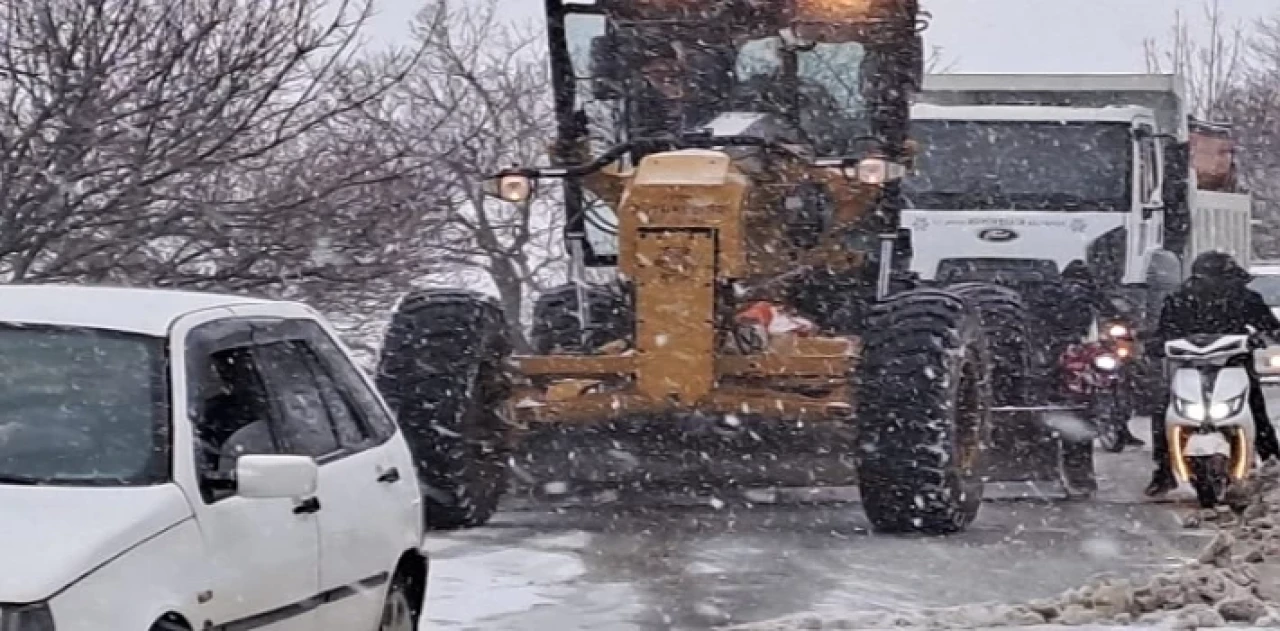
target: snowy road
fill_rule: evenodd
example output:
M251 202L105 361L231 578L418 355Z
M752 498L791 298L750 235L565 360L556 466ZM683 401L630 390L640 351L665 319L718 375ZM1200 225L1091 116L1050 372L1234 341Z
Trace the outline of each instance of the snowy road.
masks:
M516 510L503 513L487 528L430 538L433 559L426 629L515 631L558 630L704 629L724 624L763 620L804 611L894 609L1041 598L1078 585L1098 573L1149 574L1191 556L1205 541L1203 532L1181 528L1181 506L1144 503L1139 494L1150 473L1150 453L1129 452L1121 455L1098 454L1102 489L1097 500L1085 502L988 502L970 531L944 540L878 536L867 532L868 523L857 504L812 506L760 505L749 508L703 506L675 508Z

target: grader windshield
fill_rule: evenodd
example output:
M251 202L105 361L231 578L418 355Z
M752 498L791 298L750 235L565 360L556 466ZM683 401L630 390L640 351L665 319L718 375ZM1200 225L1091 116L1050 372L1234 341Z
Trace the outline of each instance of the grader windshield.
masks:
M804 147L816 157L855 157L873 151L896 155L905 138L907 103L919 51L914 1L831 0L753 1L706 3L642 0L565 4L550 0L550 22L560 128L560 163L580 163L584 146L592 156L631 139L705 131L718 136L760 136ZM613 236L616 220L611 211L581 191L569 190L570 238L587 236L587 261L608 265L616 253Z

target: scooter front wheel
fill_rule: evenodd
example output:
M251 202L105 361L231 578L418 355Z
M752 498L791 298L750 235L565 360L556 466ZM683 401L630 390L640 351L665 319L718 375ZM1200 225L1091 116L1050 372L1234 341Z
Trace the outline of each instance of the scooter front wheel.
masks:
M1188 458L1192 486L1196 492L1199 503L1202 508L1214 508L1223 503L1230 482L1229 469L1229 458L1223 455L1213 455L1211 456L1198 456Z

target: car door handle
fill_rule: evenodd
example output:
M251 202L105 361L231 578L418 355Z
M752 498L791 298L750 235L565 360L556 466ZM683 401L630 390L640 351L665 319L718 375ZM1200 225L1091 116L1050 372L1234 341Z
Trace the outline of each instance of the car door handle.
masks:
M394 483L400 481L400 475L398 469L394 467L392 467L383 472L377 477L377 481L381 483Z
M321 508L321 503L317 497L308 497L293 508L293 513L300 515L317 513Z

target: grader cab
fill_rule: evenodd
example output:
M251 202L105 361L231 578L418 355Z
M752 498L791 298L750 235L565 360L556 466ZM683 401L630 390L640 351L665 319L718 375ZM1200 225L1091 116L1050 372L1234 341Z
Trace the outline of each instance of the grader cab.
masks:
M662 467L629 463L641 480L700 467L718 468L736 483L765 467L785 438L808 454L792 471L818 485L820 473L857 482L867 516L878 530L944 533L961 530L977 516L983 485L979 473L990 425L994 353L1026 341L989 339L985 314L1018 300L1015 294L991 285L918 290L904 271L911 252L908 234L898 230L899 181L906 171L909 103L922 78L922 16L915 0L547 0L558 132L547 168L512 168L486 180L491 195L525 205L545 186L559 185L568 224L564 235L574 263L569 284L542 297L535 310L534 355L511 357L497 305L474 293L444 289L406 296L386 337L378 381L418 451L431 525L448 528L481 525L491 516L512 472L541 481L571 478L565 468L537 467L554 460L571 469L578 458L554 436L597 434L607 452L625 435L667 456ZM611 283L587 283L592 267L617 270ZM673 432L698 444L654 441ZM732 453L711 449L707 441L736 446Z

